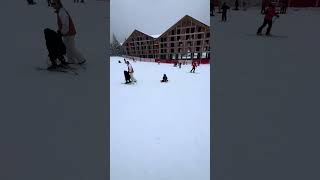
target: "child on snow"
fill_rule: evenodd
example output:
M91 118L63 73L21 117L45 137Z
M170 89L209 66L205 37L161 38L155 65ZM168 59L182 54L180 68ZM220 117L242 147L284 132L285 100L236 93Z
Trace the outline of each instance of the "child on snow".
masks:
M165 73L163 76L163 80L162 78L161 82L168 82L168 79Z

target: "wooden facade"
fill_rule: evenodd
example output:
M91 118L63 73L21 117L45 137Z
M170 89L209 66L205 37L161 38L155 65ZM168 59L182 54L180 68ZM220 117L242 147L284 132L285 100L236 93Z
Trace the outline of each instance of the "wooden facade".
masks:
M126 55L144 58L153 58L163 60L167 59L171 60L204 59L210 59L210 48L209 44L210 36L210 27L207 25L195 19L190 16L186 15L157 38L154 38L137 30L135 30L123 44L126 54Z

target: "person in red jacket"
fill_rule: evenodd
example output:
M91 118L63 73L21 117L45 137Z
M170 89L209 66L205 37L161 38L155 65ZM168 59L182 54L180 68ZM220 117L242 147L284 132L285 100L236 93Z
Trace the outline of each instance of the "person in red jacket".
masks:
M264 21L262 26L260 26L257 32L257 35L262 35L261 33L263 29L267 24L268 26L267 30L266 35L270 35L270 33L272 26L273 21L272 23L272 21L274 16L278 17L279 19L279 15L276 12L274 5L271 4L268 8L265 13Z
M195 62L192 62L192 68L190 72L191 73L195 73L195 69L197 65L196 64Z

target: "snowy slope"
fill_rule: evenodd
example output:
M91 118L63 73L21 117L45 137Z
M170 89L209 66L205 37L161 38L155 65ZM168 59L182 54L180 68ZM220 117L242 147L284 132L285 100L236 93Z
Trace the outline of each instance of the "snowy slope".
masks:
M307 165L320 161L313 155L318 154L320 148L313 143L319 140L317 135L319 124L318 104L319 100L319 51L320 13L319 9L300 9L296 12L289 8L288 15L282 15L275 22L271 33L282 36L288 36L281 38L270 38L251 36L245 34L255 34L263 20L263 16L259 14L259 8L246 11L232 12L229 22L225 23L220 22L221 14L212 18L212 23L215 28L214 45L215 56L214 61L215 70L214 75L215 97L215 115L214 119L217 130L214 148L216 164L214 178L219 179L231 180L238 179L257 179L262 180L279 179L312 179L318 175L317 171L300 171Z
M192 65L185 65L180 69L170 64L161 64L146 62L131 62L135 71L135 77L139 83L132 85L120 84L124 82L123 71L127 69L122 57L111 57L110 74L110 96L111 116L110 133L111 137L110 141L111 171L111 180L121 180L125 179L144 180L158 180L162 179L173 180L209 180L210 146L210 71L210 65L200 65L196 70L196 74L189 73ZM168 83L160 83L163 74L167 74L169 81ZM122 63L118 63L120 59Z
M80 76L36 71L35 66L46 66L47 54L43 33L43 29L48 27L56 30L56 15L51 8L47 7L46 1L35 0L39 3L34 6L29 6L26 1L3 0L1 4L0 16L2 24L1 29L1 88L0 138L1 145L0 156L1 166L0 179L32 179L36 180L77 179L103 179L105 171L105 163L103 157L106 149L99 149L106 141L106 137L98 132L105 132L106 106L105 92L106 76L106 37L107 32L106 25L106 2L89 1L85 4L74 4L70 1L64 1L65 8L69 11L75 22L78 33L76 40L76 45L88 60L87 71L80 71Z

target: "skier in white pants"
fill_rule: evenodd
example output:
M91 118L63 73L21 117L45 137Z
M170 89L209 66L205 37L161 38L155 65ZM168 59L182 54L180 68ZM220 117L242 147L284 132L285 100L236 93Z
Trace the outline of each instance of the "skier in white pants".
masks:
M64 43L66 47L66 55L68 59L68 63L75 64L81 64L85 63L86 60L78 50L75 45L75 41L76 29L71 17L68 12L64 9L62 4L60 0L53 0L51 4L51 6L55 9L57 14L58 32L62 36Z
M134 72L133 68L129 61L126 61L128 67L128 71L131 79L133 82L137 82L137 80L135 79L133 74Z

